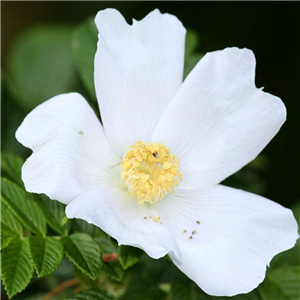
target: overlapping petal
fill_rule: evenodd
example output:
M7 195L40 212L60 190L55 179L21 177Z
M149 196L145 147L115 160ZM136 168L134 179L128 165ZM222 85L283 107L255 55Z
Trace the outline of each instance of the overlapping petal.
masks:
M98 47L95 59L95 85L103 123L108 137L112 139L121 156L125 153L129 145L139 140L149 141L153 130L160 116L179 88L182 82L184 58L185 29L177 18L168 14L162 14L157 10L153 11L140 21L133 20L133 25L128 25L122 15L114 9L107 9L98 13L95 20L99 33Z
M248 49L228 48L227 49L206 54L187 78L174 99L162 116L155 129L152 140L162 142L170 147L172 152L178 156L183 180L179 188L207 188L220 182L241 168L256 157L275 135L285 120L286 112L284 105L280 99L261 90L256 88L254 83L255 69L255 59L253 53Z
M77 198L67 206L66 213L69 218L80 218L99 227L118 241L119 245L129 245L141 248L152 258L159 258L169 253L179 262L181 257L176 241L171 232L153 218L158 216L157 212L145 205L140 205L138 201L130 196L128 192L115 189L94 189L82 195Z
M154 205L154 209L158 211L165 227L171 231L176 239L182 254L182 263L175 262L178 268L198 284L206 293L214 295L225 295L229 296L241 293L246 293L252 290L264 279L266 267L274 256L278 253L293 247L298 237L297 230L297 224L291 211L274 202L262 197L253 194L219 185L210 189L202 191L197 190L181 191L166 198L162 201Z
M80 194L92 188L107 184L114 184L119 181L119 177L118 170L111 168L119 160L108 144L102 126L91 108L82 96L76 93L70 93L57 96L47 101L39 106L26 117L16 133L17 140L25 146L33 150L34 153L27 159L22 169L22 178L24 182L26 190L35 193L46 193L51 199L56 199L64 203L68 203Z

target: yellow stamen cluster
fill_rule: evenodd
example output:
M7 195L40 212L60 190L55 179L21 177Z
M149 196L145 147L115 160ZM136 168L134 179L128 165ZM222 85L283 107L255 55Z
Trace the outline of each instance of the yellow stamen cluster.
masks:
M168 193L173 192L173 187L179 185L179 179L183 178L178 169L178 158L173 154L169 154L169 149L160 143L143 143L139 141L135 145L131 145L123 158L121 165L121 176L123 181L131 194L137 196L141 204L145 203L153 203L165 197Z

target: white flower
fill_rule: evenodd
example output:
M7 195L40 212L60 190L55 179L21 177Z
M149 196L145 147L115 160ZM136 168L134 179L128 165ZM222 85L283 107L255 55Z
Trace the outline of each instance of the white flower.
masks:
M255 59L251 50L231 48L206 54L182 84L184 56L185 29L176 17L155 10L139 22L134 20L132 26L128 25L120 13L111 8L98 13L95 20L99 33L98 48L95 59L95 85L100 108L103 126L82 96L76 93L59 95L40 105L26 117L16 134L18 140L25 146L32 149L33 153L23 166L22 176L27 190L31 192L43 193L68 205L66 211L68 218L80 218L98 226L122 244L139 247L154 259L168 254L179 269L197 283L206 293L214 295L232 295L249 292L263 281L267 265L276 254L293 247L298 236L296 222L291 211L265 198L243 191L223 186L218 184L255 158L274 136L285 121L286 113L285 107L281 100L254 87Z

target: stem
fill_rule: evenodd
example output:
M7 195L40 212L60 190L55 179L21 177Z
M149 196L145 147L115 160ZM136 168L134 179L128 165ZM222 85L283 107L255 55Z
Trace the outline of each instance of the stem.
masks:
M77 279L73 278L73 279L68 280L57 286L46 295L42 300L50 300L57 294L63 290L71 286L75 285L79 284L78 283Z

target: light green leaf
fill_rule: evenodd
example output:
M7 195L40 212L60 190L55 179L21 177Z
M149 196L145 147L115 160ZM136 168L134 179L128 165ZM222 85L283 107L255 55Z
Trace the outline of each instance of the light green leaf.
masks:
M143 253L144 252L140 249L134 247L128 246L120 246L118 249L118 257L122 267L125 270L130 267L137 263L140 259Z
M194 30L189 29L186 33L185 50L185 57L187 57L193 55L199 45L200 41L200 39L198 33Z
M2 250L8 246L11 241L15 239L14 237L9 236L2 232L2 229L1 231L1 250Z
M72 51L75 63L79 73L84 85L92 99L96 101L96 97L94 83L94 58L97 48L97 30L93 19L89 18L78 26L74 31L72 37Z
M184 72L184 76L182 77L186 78L187 76L192 70L203 56L203 54L193 54L195 55L188 56L185 60Z
M92 279L96 279L99 273L101 266L101 252L98 245L92 238L92 237L87 234L83 233L76 233L62 239L62 241L64 246L65 252L70 261L74 263L76 266L78 268Z
M94 289L90 290L87 290L72 296L69 297L65 300L117 300L116 298L99 289Z
M33 272L33 267L29 255L26 243L25 241L18 240L14 240L1 252L1 275L4 286L9 298L25 289L29 283L31 279Z
M71 52L71 31L70 27L63 25L39 25L28 30L19 36L12 48L9 52L10 54L8 62L9 87L16 100L24 110L29 111L44 101L58 94L74 91L74 87L76 83L76 74Z
M21 177L21 169L24 162L24 160L20 157L12 153L6 152L2 152L1 155L1 168L2 176L6 176L6 174L8 178L16 183L22 187L23 187L23 183Z
M28 239L28 245L29 253L35 268L39 277L45 276L53 272L57 269L61 262L63 257L64 249L61 241L55 239L51 237L46 237L46 238L35 236L29 236Z
M66 234L68 231L70 227L70 222L67 222L64 226L62 223L63 218L64 220L65 214L65 205L55 200L51 200L50 198L45 195L38 195L38 204L44 213L47 222L52 229L58 233L62 235Z
M44 215L35 200L33 196L14 183L5 178L1 178L1 194L2 200L10 209L13 213L19 220L22 224L32 232L39 235L46 235L46 223Z

